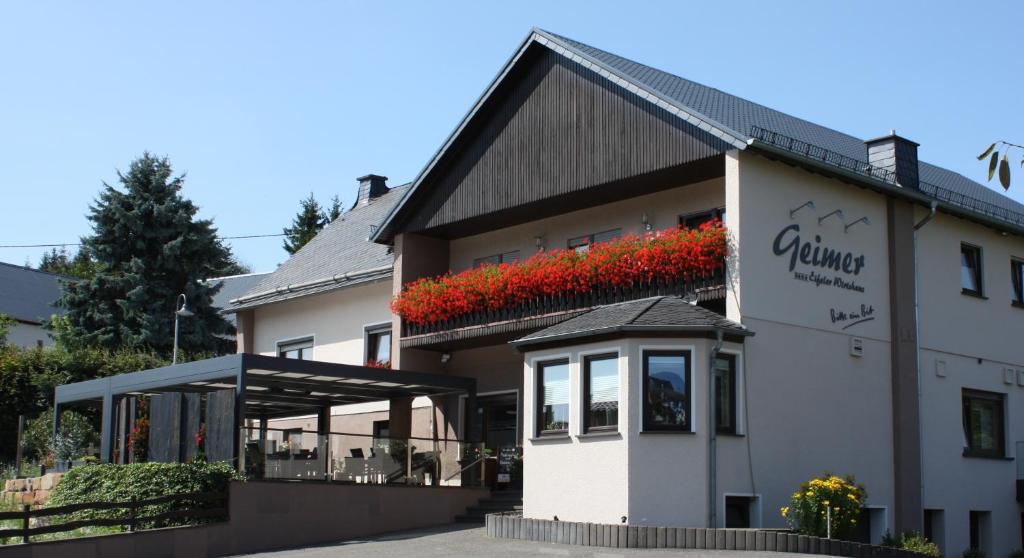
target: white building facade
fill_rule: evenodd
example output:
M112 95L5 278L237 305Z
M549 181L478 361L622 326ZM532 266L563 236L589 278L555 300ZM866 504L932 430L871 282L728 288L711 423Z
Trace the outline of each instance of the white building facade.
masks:
M827 471L855 476L869 492L860 539L877 543L885 532L922 531L951 556L971 546L1001 557L1022 546L1019 445L1024 445L1024 280L1024 207L956 174L917 160L917 145L895 134L863 141L536 29L411 186L387 194L388 204L358 236L382 251L381 260L341 272L314 264L335 259L327 236L305 256L304 272L239 299L240 350L268 354L308 350L310 359L362 364L377 357L381 344L371 333L387 331L391 368L476 377L477 409L458 398L392 402L384 409L336 410L338 428L368 428L373 421L388 420L391 434L479 439L496 455L510 449L522 457L522 471L501 483L522 488L525 517L636 525L782 528L780 509L800 483ZM591 302L477 315L426 325L409 324L391 312L390 300L415 279L523 260L540 251L582 250L604 240L691 225L718 217L728 230L729 250L719 282L675 291L620 293ZM466 413L477 413L475 432L464 429Z

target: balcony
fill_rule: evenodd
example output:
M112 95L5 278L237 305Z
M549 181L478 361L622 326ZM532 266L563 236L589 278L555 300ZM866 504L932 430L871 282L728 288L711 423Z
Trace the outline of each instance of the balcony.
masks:
M677 295L704 301L723 299L725 294L726 230L716 221L694 229L671 229L641 236L630 236L594 245L584 252L565 250L538 253L524 262L487 266L438 277L420 279L407 285L393 303L393 309L402 319L402 346L441 349L452 348L469 340L477 344L489 344L558 322L598 306L662 295Z
M598 306L664 295L674 295L686 297L701 302L724 300L726 291L725 274L721 269L684 281L647 283L629 288L616 287L598 288L582 293L564 293L536 298L510 308L473 312L454 318L427 324L411 324L403 322L401 343L404 348L448 348L461 345L470 346L505 341L524 334L559 322Z

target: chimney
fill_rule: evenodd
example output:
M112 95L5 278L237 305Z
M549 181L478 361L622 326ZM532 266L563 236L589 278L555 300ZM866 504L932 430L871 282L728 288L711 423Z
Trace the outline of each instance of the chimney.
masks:
M386 184L387 177L373 174L370 174L357 178L359 183L359 190L355 206L363 206L368 205L369 201L382 195L388 192L388 188Z
M897 135L893 129L889 135L866 141L868 161L873 167L887 170L893 172L897 183L904 188L919 189L917 143Z

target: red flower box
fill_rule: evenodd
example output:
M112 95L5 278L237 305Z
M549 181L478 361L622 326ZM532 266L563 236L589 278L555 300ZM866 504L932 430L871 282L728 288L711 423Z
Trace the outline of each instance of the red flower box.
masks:
M725 229L718 220L701 225L699 229L674 228L640 236L632 235L591 246L588 251L558 250L538 253L523 262L486 266L440 277L422 278L405 285L402 292L392 301L392 310L408 324L428 325L481 312L491 312L516 307L544 297L585 293L598 289L623 288L664 283L687 282L723 269L727 246Z

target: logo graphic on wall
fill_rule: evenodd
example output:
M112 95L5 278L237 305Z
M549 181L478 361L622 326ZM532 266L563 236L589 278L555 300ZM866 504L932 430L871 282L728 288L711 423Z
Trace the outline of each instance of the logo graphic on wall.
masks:
M868 264L866 255L837 249L826 244L819 233L808 238L801 235L801 225L791 224L781 229L774 239L772 246L773 254L788 261L788 269L792 274L793 280L812 285L816 288L837 289L859 293L866 293L865 287L857 279ZM841 326L843 330L875 319L873 306L869 304L861 304L848 307L833 307L828 309L828 317L832 323Z

